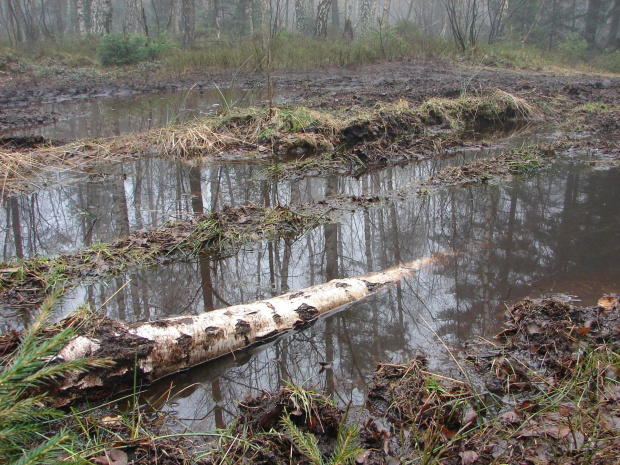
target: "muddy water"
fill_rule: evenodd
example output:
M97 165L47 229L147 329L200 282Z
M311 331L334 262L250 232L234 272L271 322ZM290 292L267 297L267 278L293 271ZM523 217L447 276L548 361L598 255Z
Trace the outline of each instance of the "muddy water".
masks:
M435 366L447 361L426 322L449 344L460 344L477 336L488 337L496 332L502 319L502 302L550 292L574 294L590 305L605 291L617 291L620 280L620 201L619 170L601 171L562 164L525 182L447 190L427 198L387 204L349 215L340 222L322 227L294 241L280 240L246 249L230 259L181 264L132 277L131 283L105 306L110 315L135 319L179 313L197 313L231 303L248 301L334 278L364 273L441 250L451 249L463 252L458 257L423 271L395 287L335 313L303 331L292 333L249 353L224 358L166 380L148 391L152 401L174 384L172 399L164 408L203 430L223 425L235 415L235 403L249 392L278 389L284 379L324 389L343 402L353 400L359 405L363 400L364 384L375 363L381 360L404 361L421 348L431 352ZM98 305L116 289L91 289L91 297ZM329 362L330 368L320 373L320 362Z
M157 228L170 219L185 219L203 211L217 211L226 206L235 207L250 204L274 207L278 205L295 206L305 202L316 202L328 196L343 195L384 195L388 193L415 191L415 183L430 177L445 166L458 164L495 155L508 145L532 144L552 137L552 133L544 129L537 131L523 128L505 138L497 138L496 134L481 147L447 153L440 159L427 160L352 177L337 178L335 190L328 186L336 178L325 176L277 182L270 181L261 173L267 165L263 163L212 163L192 164L156 158L148 158L99 168L88 174L68 171L43 172L33 184L34 192L4 199L0 207L0 237L2 241L1 260L72 252L100 241L108 242L127 235L134 230ZM487 137L478 133L478 139Z
M248 353L227 357L163 381L148 392L153 401L174 383L173 397L163 408L190 422L195 429L207 429L223 425L235 416L235 402L248 393L276 389L284 379L324 389L343 402L362 403L364 384L375 363L381 360L405 361L421 348L431 353L433 365L444 365L447 359L427 323L449 344L457 346L477 336L489 337L496 333L502 320L503 302L546 293L569 293L591 305L604 292L617 291L620 280L620 201L619 170L598 171L591 168L562 163L527 180L502 184L443 190L424 198L398 200L345 215L340 222L321 226L296 239L283 239L244 248L230 258L215 261L204 259L191 263L175 263L75 291L74 301L89 300L116 319L143 320L178 314L195 314L231 304L259 299L340 277L359 275L444 250L458 250L459 256L421 272L393 288L344 309L299 332L292 333ZM395 184L395 171L372 175L364 188L386 190ZM345 181L333 179L326 184L335 193ZM330 368L320 373L320 362L329 362ZM109 297L130 279L129 284L114 297Z
M113 98L58 101L37 106L36 111L52 115L54 122L37 126L6 129L0 133L5 136L41 136L52 139L69 141L74 139L117 136L140 132L170 124L180 123L204 116L212 115L223 106L260 106L266 95L261 89L224 88L218 91L215 87L181 91L165 94L157 93L135 96L128 96Z
M2 260L40 255L51 255L78 250L99 241L110 241L127 235L133 230L157 228L170 219L184 219L203 211L217 211L226 206L236 207L249 204L269 206L283 205L294 206L340 194L357 195L364 193L375 195L401 190L435 173L444 166L490 156L494 149L477 149L452 154L445 159L392 168L371 175L365 174L356 179L348 177L337 182L335 190L328 186L335 178L321 177L275 183L266 179L260 172L267 166L259 163L190 165L185 163L159 159L144 159L102 169L87 175L75 173L63 173L62 185L38 190L34 193L6 199L0 211L0 235L3 245Z

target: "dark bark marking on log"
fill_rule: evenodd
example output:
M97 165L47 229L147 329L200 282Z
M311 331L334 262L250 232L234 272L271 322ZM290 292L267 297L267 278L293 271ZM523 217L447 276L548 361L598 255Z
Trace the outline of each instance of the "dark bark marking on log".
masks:
M275 310L275 306L272 304L268 302L266 302L266 306L272 310Z
M295 311L299 316L300 320L295 323L294 328L298 328L310 322L318 317L319 312L316 308L305 303L301 304Z
M275 313L273 313L272 317L275 323L279 325L281 323L282 319L282 318L279 314Z
M181 324L192 325L194 321L192 317L187 317L181 319L169 321L167 320L157 320L150 323L153 327L154 326L162 328L166 328L170 326L177 325Z
M245 344L248 345L251 343L250 338L249 340L248 335L251 331L251 325L247 322L244 320L238 320L235 326L235 331L238 336L242 336L245 340Z
M342 282L338 282L334 285L338 288L343 288L350 287L350 284L348 283Z
M291 300L304 295L304 293L302 292L293 292L295 293L291 293L288 298Z
M382 284L374 283L369 282L364 280L363 282L370 293L373 293L380 289L382 286Z
M190 360L190 346L191 348L193 338L188 335L184 334L179 337L176 340L177 345L179 350L180 350L182 355L178 358L181 359L186 363Z
M235 326L235 330L238 335L244 336L248 334L251 330L251 327L249 323L244 320L238 320Z

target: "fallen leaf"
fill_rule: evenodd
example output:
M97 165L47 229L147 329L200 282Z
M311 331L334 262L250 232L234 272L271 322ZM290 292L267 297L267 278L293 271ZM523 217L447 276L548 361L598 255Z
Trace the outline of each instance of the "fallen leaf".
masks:
M606 310L608 311L612 309L616 306L618 305L618 299L612 296L607 295L600 298L597 303Z
M128 457L126 453L121 450L117 449L112 449L110 450L104 450L102 455L97 457L93 459L93 463L100 465L128 465Z
M473 423L478 417L478 413L474 410L473 409L469 409L465 414L465 415L463 419L463 424L465 425L469 425Z
M531 324L526 327L527 334L532 335L539 334L541 331L539 326L535 324Z
M572 403L563 403L559 405L558 411L561 415L566 417L570 416L575 413L576 408L574 404Z
M21 269L18 267L10 267L6 268L0 269L0 273L7 274L11 274L19 271Z
M513 409L513 410L508 411L501 414L498 417L501 422L505 424L515 424L520 422L521 421L521 417L517 411Z
M370 450L367 450L363 452L359 453L355 459L355 463L361 465L365 464L370 456L371 452Z
M590 332L590 328L586 327L583 327L578 329L578 333L581 335L586 335Z
M470 465L474 463L478 460L479 456L475 451L467 450L469 451L460 452L459 455L460 456L462 461L462 465Z
M453 439L456 435L456 432L450 430L444 426L442 426L441 429L441 433L449 440Z
M118 414L113 416L105 416L101 418L101 422L102 424L107 426L112 425L116 425L120 424L121 418Z

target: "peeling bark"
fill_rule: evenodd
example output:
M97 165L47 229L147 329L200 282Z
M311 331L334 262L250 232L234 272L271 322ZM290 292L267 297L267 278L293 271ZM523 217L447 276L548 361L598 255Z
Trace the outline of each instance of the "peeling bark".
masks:
M271 338L285 331L302 327L315 321L319 316L346 304L359 300L400 280L443 256L441 255L424 258L382 271L352 278L336 279L324 284L314 286L266 300L221 309L194 316L182 316L141 323L125 323L105 319L83 331L60 352L59 357L68 361L84 357L111 358L115 363L114 368L80 375L63 380L55 394L60 405L65 404L92 389L105 388L110 395L110 389L118 391L132 387L134 378L134 368L138 370L137 378L141 384L148 384L163 377Z

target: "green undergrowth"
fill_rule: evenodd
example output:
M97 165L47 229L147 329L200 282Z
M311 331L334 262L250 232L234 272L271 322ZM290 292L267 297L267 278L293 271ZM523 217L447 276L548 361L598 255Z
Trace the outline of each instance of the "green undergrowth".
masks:
M107 360L80 359L68 362L54 359L60 350L76 333L76 326L72 324L50 332L47 326L54 298L44 301L40 312L34 323L21 333L18 347L11 353L5 355L0 365L0 462L7 464L47 464L66 457L76 434L69 428L63 427L61 421L65 413L47 406L46 386L58 379L70 373L86 371L90 368L111 366Z
M348 41L339 35L321 39L295 33L281 31L271 39L271 68L280 70L317 68L330 66L350 67L390 60L399 60L417 58L437 58L447 60L466 60L474 65L534 70L545 69L586 72L620 73L620 51L606 50L593 53L579 36L568 34L563 42L551 50L515 41L505 40L491 45L479 43L462 54L448 38L423 34L413 23L401 21L396 24L382 27L378 25L366 35ZM155 55L144 54L140 59L152 60L162 51L161 57L155 60L117 68L128 76L142 72L145 65L161 75L175 75L208 70L225 69L255 71L265 67L266 52L260 35L237 37L223 36L220 41L207 37L198 37L192 47L182 48L170 38L152 37L144 42L159 44L166 43ZM0 69L40 76L63 76L69 78L89 73L102 74L97 58L97 50L106 39L95 36L79 39L68 35L51 41L12 47L5 41L0 46ZM125 64L122 59L117 64Z

